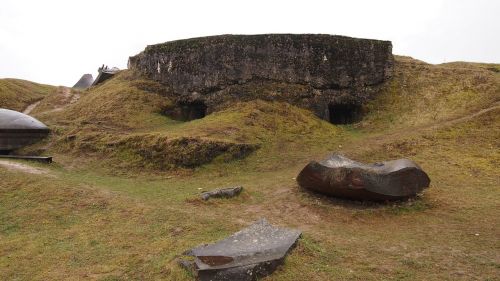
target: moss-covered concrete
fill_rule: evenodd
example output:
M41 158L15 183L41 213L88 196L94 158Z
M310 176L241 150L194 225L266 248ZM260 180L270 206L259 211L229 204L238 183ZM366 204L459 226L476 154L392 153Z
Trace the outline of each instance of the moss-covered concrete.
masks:
M241 100L260 99L275 101L284 101L314 111L316 115L324 119L329 119L328 104L351 103L362 104L377 92L377 87L392 76L393 66L392 45L390 41L371 40L321 34L264 34L262 35L224 35L180 40L149 46L142 53L129 58L129 67L143 73L166 86L173 99L180 103L205 103L209 112L219 109L221 104L230 104ZM265 85L269 88L279 84L285 85L284 90L269 92L264 95L255 95L244 86L249 83ZM299 86L302 90L296 91Z

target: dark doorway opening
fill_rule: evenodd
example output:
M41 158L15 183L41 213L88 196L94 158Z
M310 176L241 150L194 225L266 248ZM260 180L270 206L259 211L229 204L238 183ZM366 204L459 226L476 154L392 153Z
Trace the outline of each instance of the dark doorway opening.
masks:
M329 104L328 108L329 110L329 121L334 124L349 124L357 122L361 119L361 105L353 103L340 103L338 104Z
M186 103L179 103L176 107L165 112L166 115L175 120L184 121L189 121L206 117L207 107L201 100L196 102Z

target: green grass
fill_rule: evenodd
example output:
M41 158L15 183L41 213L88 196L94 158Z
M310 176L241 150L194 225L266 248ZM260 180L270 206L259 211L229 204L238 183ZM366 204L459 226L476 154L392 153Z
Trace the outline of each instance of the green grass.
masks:
M488 107L499 98L497 74L475 64L430 66L409 59L397 58L394 91L385 92L371 103L369 114L360 125L334 126L313 116L310 112L282 103L255 101L240 103L199 120L184 123L173 121L159 114L168 103L152 82L138 80L126 72L98 87L82 93L80 101L52 114L40 112L35 115L58 130L53 138L40 145L55 156L56 163L48 167L49 175L30 175L0 168L0 280L192 280L191 276L176 264L176 260L185 250L198 245L217 241L263 217L274 224L301 229L304 235L281 268L264 280L495 280L500 273L499 246L500 221L498 214L500 195L498 169L500 162L500 109L495 109L473 118L454 123L445 122ZM358 160L370 162L405 157L413 159L431 176L431 188L413 200L386 204L347 201L302 191L295 182L295 177L307 162L338 150ZM228 159L220 155L203 165L193 168L164 168L146 163L141 167L138 151L145 151L169 140L183 137L259 145L258 149L243 158ZM197 197L203 190L243 184L244 190L238 198L203 201ZM485 85L463 89L469 78L483 73L489 71ZM403 99L395 95L402 80L409 86ZM105 150L109 143L123 142L133 147ZM449 71L461 76L462 85L452 77L445 77ZM124 160L135 162L132 166Z

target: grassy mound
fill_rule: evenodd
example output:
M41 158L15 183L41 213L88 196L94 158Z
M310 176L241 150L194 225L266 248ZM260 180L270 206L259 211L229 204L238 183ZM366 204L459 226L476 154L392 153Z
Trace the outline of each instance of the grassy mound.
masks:
M348 139L365 137L373 133L379 134L393 130L423 127L461 117L487 107L500 99L500 74L492 70L495 65L488 64L456 63L432 65L406 57L396 57L395 77L382 88L382 93L366 106L367 114L359 124L347 126L335 126L318 118L310 112L283 102L271 102L259 100L242 101L228 106L201 119L185 122L174 121L161 113L173 106L164 87L131 71L123 71L112 79L99 86L80 93L79 101L57 112L40 113L39 118L55 129L51 151L58 153L87 154L101 159L113 167L166 170L178 167L193 167L209 163L216 159L226 159L217 163L222 164L225 160L245 158L252 155L245 163L246 167L258 170L283 168L289 160L302 161L325 151L339 150ZM256 85L241 85L244 91L255 90L255 96L268 95L274 91L268 87L277 87L283 92L286 85L279 84L263 87ZM302 89L292 84L290 90L297 91Z
M163 95L163 87L158 83L148 80L142 78L129 71L123 71L113 78L98 86L85 91L79 92L81 96L77 102L65 108L59 112L47 114L42 114L43 119L56 126L78 127L82 128L93 126L95 130L102 131L107 131L111 129L131 130L146 129L150 128L161 123L167 119L161 117L160 112L171 103Z
M83 153L100 157L105 156L106 161L117 167L129 168L134 167L166 170L178 167L190 168L206 164L218 157L223 162L234 159L241 159L258 149L258 154L263 159L289 157L300 147L307 146L298 151L302 153L323 147L333 146L342 135L343 130L315 117L312 113L285 103L274 103L257 100L238 104L230 108L190 122L179 122L173 121L156 113L151 113L149 122L138 123L138 128L122 127L130 123L111 122L107 124L82 121L79 127L61 126L59 131L54 137L57 145L53 148L61 153L69 152L77 155ZM144 132L149 125L148 133Z
M488 64L464 63L464 62L433 65L407 57L396 56L395 63L395 71L393 79L385 85L380 95L367 105L368 114L361 123L362 127L369 130L380 130L429 125L433 123L460 117L488 107L495 102L500 101L500 73L492 69L499 69L500 65Z
M18 111L22 111L29 105L35 102L40 100L56 91L57 87L48 85L40 84L24 80L16 79L0 79L0 108L5 108L14 110Z
M312 149L331 144L333 139L338 139L341 134L341 130L318 118L310 112L282 102L266 102L259 100L238 103L200 119L188 122L181 122L170 119L161 113L172 105L162 86L155 82L143 78L129 71L123 71L114 78L99 86L81 93L79 101L56 112L50 111L37 115L55 130L49 145L51 152L93 156L115 167L129 168L133 167L160 170L167 170L175 168L191 168L208 163L217 158L220 163L235 159L242 159L259 148L261 156L268 155L276 156L305 144Z

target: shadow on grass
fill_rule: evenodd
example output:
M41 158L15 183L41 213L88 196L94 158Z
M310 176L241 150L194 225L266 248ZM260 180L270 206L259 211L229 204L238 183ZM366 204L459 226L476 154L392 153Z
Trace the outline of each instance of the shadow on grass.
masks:
M326 208L330 206L339 206L346 209L358 211L386 211L396 215L415 212L422 211L432 208L432 204L426 197L424 194L417 194L416 196L406 199L390 201L375 201L357 200L341 198L337 198L303 188L297 185L294 188L301 194L303 198L309 201L314 200L318 206Z

